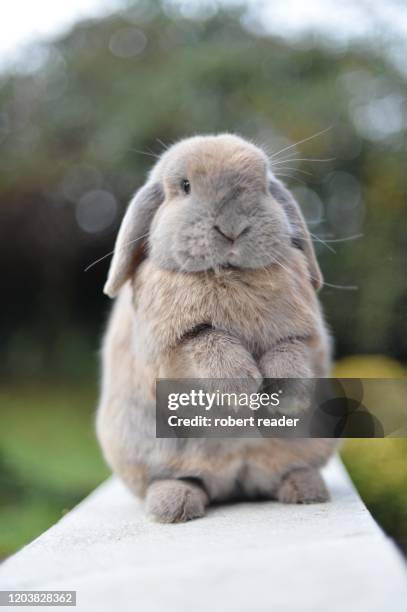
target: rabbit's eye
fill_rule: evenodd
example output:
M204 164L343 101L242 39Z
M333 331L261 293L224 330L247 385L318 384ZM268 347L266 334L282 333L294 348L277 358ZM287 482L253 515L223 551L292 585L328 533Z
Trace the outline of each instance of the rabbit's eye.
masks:
M183 179L181 182L181 187L185 194L189 194L191 190L191 186L189 180L187 179Z

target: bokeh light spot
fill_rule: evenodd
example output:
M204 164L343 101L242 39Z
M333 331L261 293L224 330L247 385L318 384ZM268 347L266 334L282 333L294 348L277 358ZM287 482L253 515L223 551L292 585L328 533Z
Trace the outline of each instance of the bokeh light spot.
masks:
M129 58L137 56L143 52L147 44L147 38L143 31L134 27L126 27L118 30L111 37L109 43L109 48L113 55L122 58Z
M91 233L99 232L108 228L114 220L117 212L117 202L112 193L104 190L91 190L84 194L80 199L76 206L76 219L79 226L85 231Z

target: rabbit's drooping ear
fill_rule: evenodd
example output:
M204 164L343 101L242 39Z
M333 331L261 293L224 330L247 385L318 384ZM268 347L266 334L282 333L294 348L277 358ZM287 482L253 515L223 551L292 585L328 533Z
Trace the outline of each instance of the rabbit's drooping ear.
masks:
M310 234L299 206L287 188L278 180L273 177L269 182L269 190L273 197L281 204L285 211L292 230L292 244L303 251L308 263L308 267L312 284L315 290L319 290L323 284L323 277L316 258Z
M126 212L117 237L113 256L109 271L108 278L104 288L104 293L113 298L131 275L135 267L142 259L143 244L149 231L151 222L156 211L164 199L164 193L160 183L146 183L136 194L131 201Z

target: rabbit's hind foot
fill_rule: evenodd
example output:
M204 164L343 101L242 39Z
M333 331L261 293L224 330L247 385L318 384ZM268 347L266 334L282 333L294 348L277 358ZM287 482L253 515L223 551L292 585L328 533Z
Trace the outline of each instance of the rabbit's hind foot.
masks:
M278 491L277 496L279 502L300 504L321 503L329 500L329 494L322 477L316 469L296 469L291 472L283 479Z
M209 502L206 492L197 484L184 480L169 479L165 480L157 480L150 484L146 496L146 512L149 517L158 522L167 523L171 523L184 522L193 519L203 517L205 513L205 508Z

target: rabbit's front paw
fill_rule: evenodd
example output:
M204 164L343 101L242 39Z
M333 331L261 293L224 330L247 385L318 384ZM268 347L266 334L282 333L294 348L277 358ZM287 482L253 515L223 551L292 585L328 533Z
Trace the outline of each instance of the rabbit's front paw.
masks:
M304 504L325 502L329 500L329 493L321 476L317 470L303 468L295 470L288 474L283 480L278 491L277 497L280 502L287 503L302 503Z
M183 480L170 479L168 480L161 480L154 482L149 486L146 497L146 512L152 519L159 522L168 523L184 522L196 518L204 517L205 511L205 507L208 503L208 498L205 492L199 486Z

